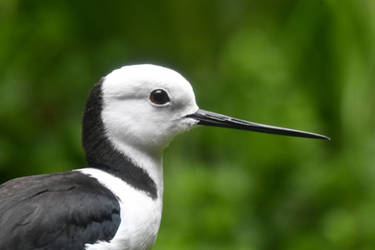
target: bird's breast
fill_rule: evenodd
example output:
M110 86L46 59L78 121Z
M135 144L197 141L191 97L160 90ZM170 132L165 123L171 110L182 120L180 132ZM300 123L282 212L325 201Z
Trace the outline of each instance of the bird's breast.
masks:
M156 199L153 199L144 192L136 189L120 179L104 171L92 168L78 170L96 179L102 184L114 193L119 200L120 206L121 223L113 239L109 242L98 242L94 244L88 244L86 248L88 250L112 250L129 249L133 250L150 249L155 241L159 229L162 211L162 197L161 193Z

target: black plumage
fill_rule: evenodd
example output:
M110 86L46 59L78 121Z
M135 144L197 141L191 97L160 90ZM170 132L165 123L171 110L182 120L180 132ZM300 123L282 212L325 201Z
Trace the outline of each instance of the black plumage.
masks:
M98 241L110 241L114 236L120 224L120 207L117 199L112 192L100 184L97 180L79 172L68 172L17 178L0 185L0 250L52 249L83 250L86 243L94 243Z

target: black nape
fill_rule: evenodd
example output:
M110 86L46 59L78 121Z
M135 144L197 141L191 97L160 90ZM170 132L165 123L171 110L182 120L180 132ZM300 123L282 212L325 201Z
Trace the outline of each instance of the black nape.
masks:
M155 183L145 170L136 165L126 156L114 148L105 133L104 125L101 116L103 108L103 96L102 87L103 79L94 86L89 95L85 110L83 115L82 142L85 151L87 163L89 167L100 169L120 178L135 188L145 192L153 199L157 199L157 189Z

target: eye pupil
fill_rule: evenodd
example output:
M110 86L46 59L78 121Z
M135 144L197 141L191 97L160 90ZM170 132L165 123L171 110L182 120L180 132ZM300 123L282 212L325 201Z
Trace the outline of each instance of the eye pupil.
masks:
M150 100L155 104L161 105L164 104L168 103L170 100L168 95L165 90L160 89L159 89L152 91L152 93L150 95Z

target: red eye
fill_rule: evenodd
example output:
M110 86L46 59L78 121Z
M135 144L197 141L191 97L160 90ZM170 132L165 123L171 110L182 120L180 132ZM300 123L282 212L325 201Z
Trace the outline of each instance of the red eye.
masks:
M150 95L150 99L154 104L161 105L165 104L169 102L170 102L169 96L168 96L167 92L161 89L157 89L153 91L152 91Z

